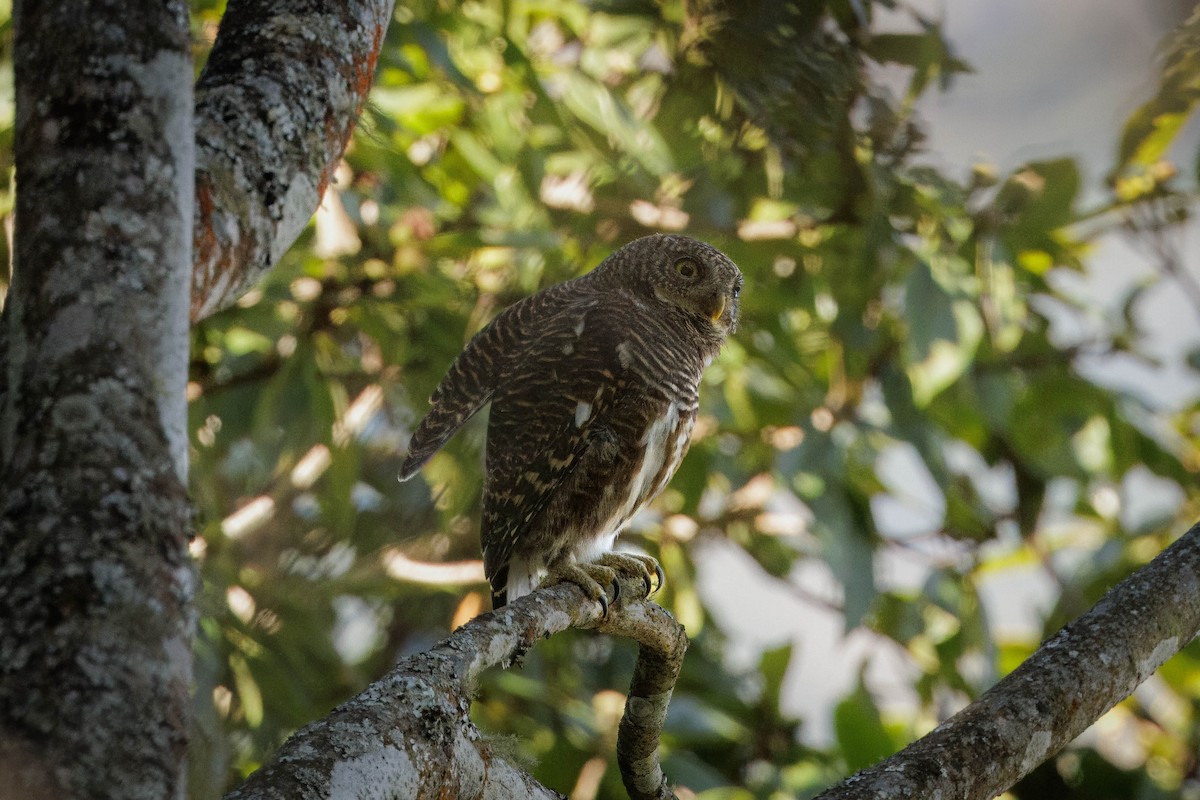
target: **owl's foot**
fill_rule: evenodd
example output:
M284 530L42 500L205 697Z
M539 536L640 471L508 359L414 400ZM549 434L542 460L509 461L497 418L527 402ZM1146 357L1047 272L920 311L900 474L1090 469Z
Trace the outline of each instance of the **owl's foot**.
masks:
M611 603L615 603L619 599L620 591L615 569L596 563L586 563L569 562L550 568L540 587L547 587L563 583L571 583L579 587L591 600L601 603L602 615L606 617ZM613 593L610 601L607 590L608 585L612 587Z
M607 552L597 558L595 564L602 565L618 573L641 578L646 586L646 597L650 596L661 589L665 580L665 576L659 563L653 557L629 553ZM652 574L655 582L652 582Z

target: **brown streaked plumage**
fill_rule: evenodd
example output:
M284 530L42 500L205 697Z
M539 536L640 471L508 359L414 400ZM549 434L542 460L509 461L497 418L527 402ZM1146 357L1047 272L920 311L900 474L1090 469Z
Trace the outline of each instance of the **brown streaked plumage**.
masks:
M626 244L588 274L547 289L506 309L468 343L432 396L432 409L414 434L399 478L408 479L474 412L491 402L486 451L486 479L481 538L485 568L496 608L532 590L544 576L579 583L590 596L606 604L600 581L612 579L612 568L637 571L648 579L650 560L609 554L617 534L633 515L663 489L685 454L696 413L700 376L736 324L742 275L734 263L713 247L683 236L653 235Z

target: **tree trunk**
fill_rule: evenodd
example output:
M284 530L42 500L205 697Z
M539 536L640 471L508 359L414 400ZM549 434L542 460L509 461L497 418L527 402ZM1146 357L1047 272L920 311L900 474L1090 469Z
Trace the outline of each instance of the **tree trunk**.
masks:
M185 390L193 185L192 74L187 9L183 2L18 2L14 10L16 109L15 157L18 174L13 278L5 312L6 372L0 452L5 492L0 510L0 775L0 795L7 797L182 797L191 674L193 570L187 551Z
M47 1L17 3L14 10L17 198L13 278L0 327L0 475L5 487L0 514L0 798L183 797L185 790L195 571L186 550L191 523L186 491L187 446L185 393L189 321L226 306L270 268L303 228L342 153L364 101L392 6L391 0L353 0L331 5L302 0L231 0L194 104L187 4Z

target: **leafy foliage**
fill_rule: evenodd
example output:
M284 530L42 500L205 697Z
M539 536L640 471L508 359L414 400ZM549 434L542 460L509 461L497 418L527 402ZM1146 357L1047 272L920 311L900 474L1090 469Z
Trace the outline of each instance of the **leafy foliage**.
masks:
M192 796L215 797L288 735L379 675L400 655L423 649L485 606L480 583L429 566L476 559L483 420L474 420L415 482L395 483L401 452L435 384L469 335L514 299L587 270L627 239L656 230L681 230L723 248L746 272L742 329L707 374L697 441L669 490L622 540L660 558L669 580L661 601L686 624L694 641L672 704L663 749L669 776L706 799L809 796L920 734L1031 653L1037 637L1000 630L982 598L1022 571L1050 575L1055 589L1041 609L1047 633L1094 602L1104 588L1145 562L1197 515L1200 403L1169 411L1099 382L1080 364L1096 356L1147 358L1131 306L1105 314L1086 339L1063 341L1055 321L1086 312L1055 276L1088 269L1091 242L1125 226L1154 239L1190 218L1197 190L1162 159L1196 104L1196 16L1169 44L1160 92L1133 115L1120 138L1110 196L1098 207L1083 203L1078 167L1070 158L1029 164L1001 177L982 166L963 182L922 165L913 102L968 68L932 22L914 17L914 33L873 35L873 15L893 2L751 3L735 15L724 2L420 0L398 5L367 112L316 222L257 291L194 330L191 406L193 497L202 517L194 548L202 574ZM520 668L493 675L480 688L477 722L550 785L581 797L621 797L613 740L633 656L627 644L576 633L539 644ZM1152 693L1119 705L1096 735L1049 763L1012 792L1021 797L1174 796L1196 782L1200 649L1195 643L1164 667ZM734 582L732 552L777 599L755 613L766 629L793 630L792 614L836 619L872 643L821 718L798 719L788 702L797 665L834 657L777 635L768 648L727 621L748 586ZM902 689L886 689L868 666L883 651L905 666ZM870 78L880 66L908 71L906 95L898 101ZM200 60L222 6L196 2L195 21ZM1133 513L1148 486L1171 500L1148 513ZM0 151L11 159L11 119L5 122Z

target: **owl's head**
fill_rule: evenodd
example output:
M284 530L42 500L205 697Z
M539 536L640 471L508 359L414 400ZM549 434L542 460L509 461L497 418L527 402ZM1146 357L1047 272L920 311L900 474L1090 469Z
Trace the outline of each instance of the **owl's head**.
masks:
M603 267L619 273L621 284L634 288L640 295L666 305L668 311L681 311L701 326L705 325L722 338L736 329L743 276L738 267L724 254L712 246L685 236L656 234L632 241L615 252Z

